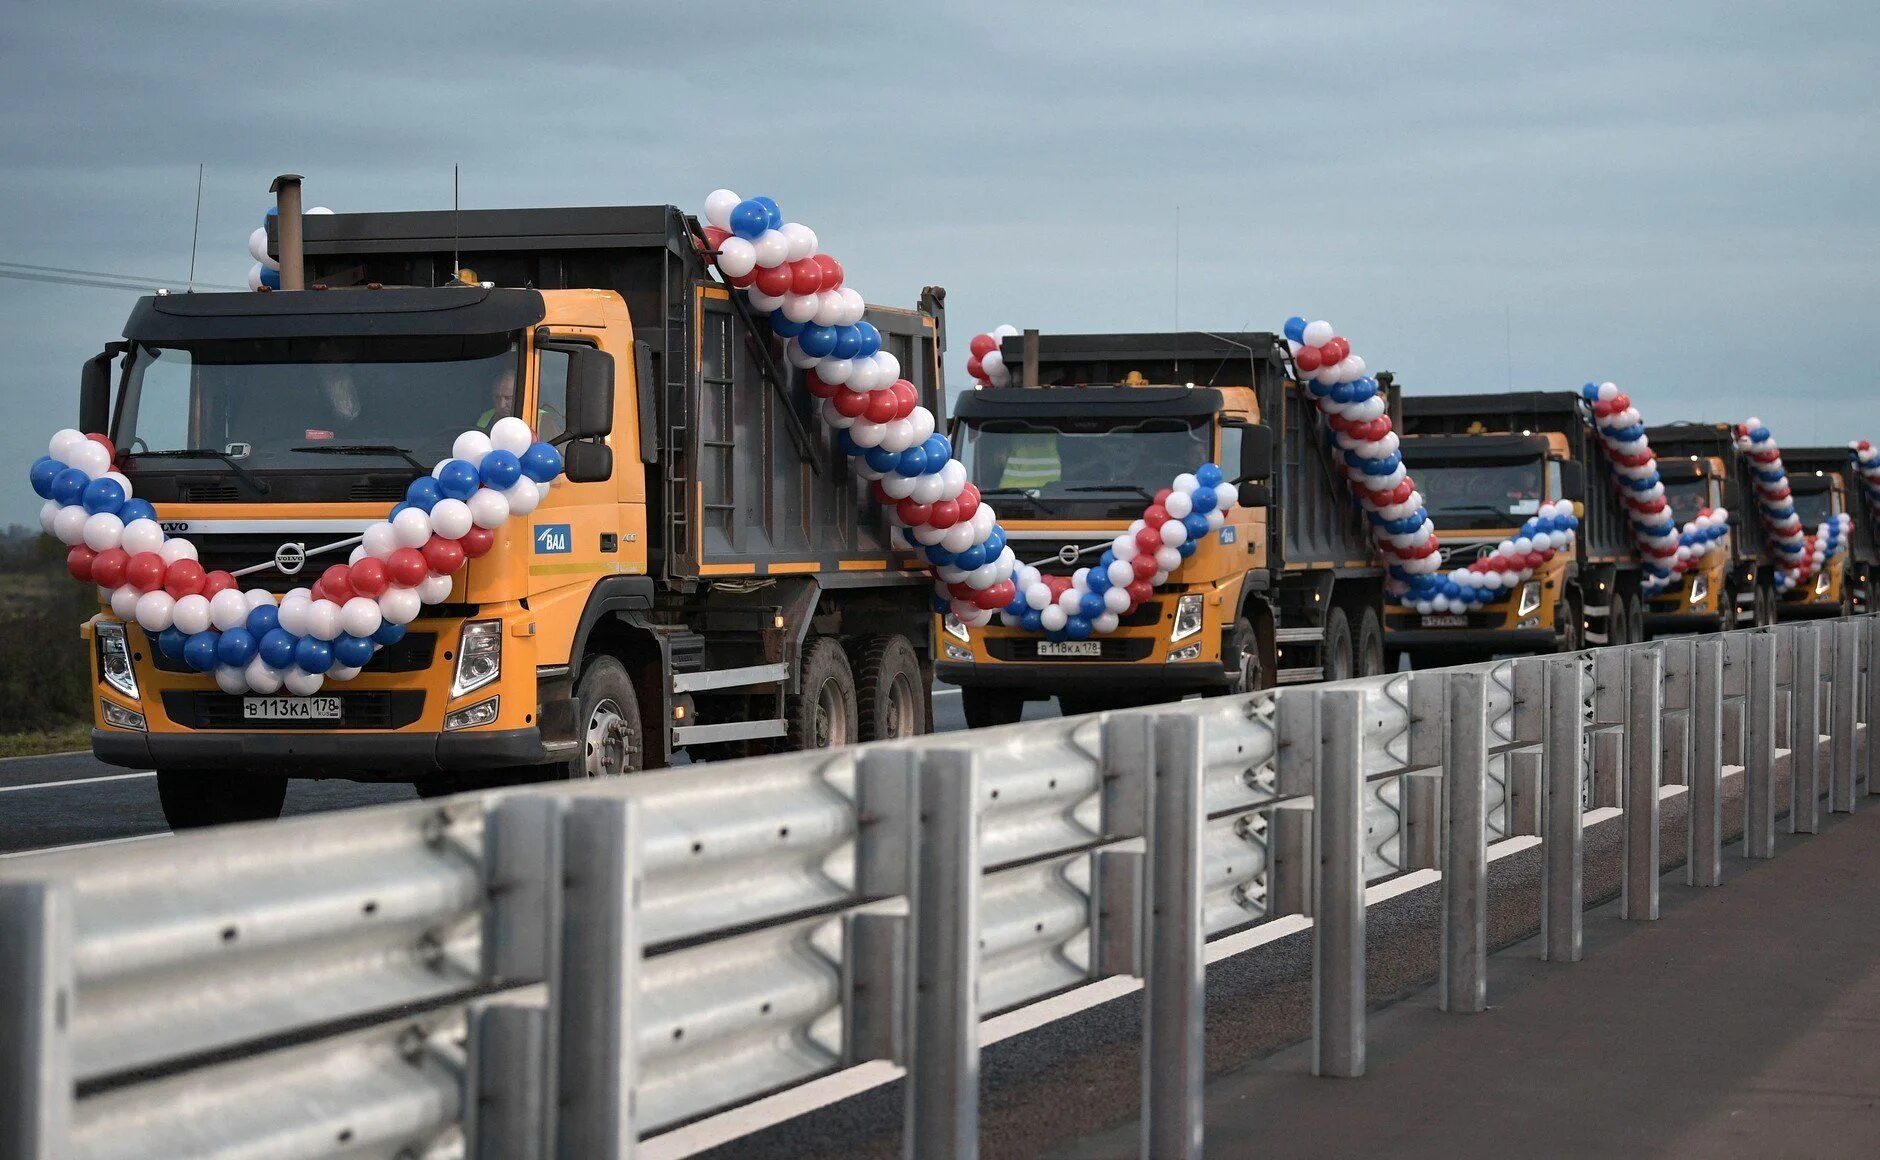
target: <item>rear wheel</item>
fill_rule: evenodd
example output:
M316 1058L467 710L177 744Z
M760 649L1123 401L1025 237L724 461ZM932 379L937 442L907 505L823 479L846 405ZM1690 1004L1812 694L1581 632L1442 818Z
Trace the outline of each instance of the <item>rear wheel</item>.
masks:
M831 749L854 743L858 738L858 711L855 679L846 655L836 639L824 637L813 642L802 668L799 691L787 698L785 717L787 728L784 740L787 748L795 750Z
M1344 680L1352 676L1354 667L1352 634L1347 614L1343 608L1335 607L1328 612L1321 647L1322 679L1328 681Z
M912 644L903 636L891 634L868 638L859 655L856 674L856 691L861 741L869 741L916 736L928 732L927 700L920 672L919 659Z
M156 772L159 799L166 821L173 831L244 822L278 819L282 810L288 780L285 776L181 769Z
M1772 581L1759 580L1756 585L1753 607L1754 615L1754 622L1757 627L1764 627L1775 624L1777 619L1776 607L1777 603Z
M1640 643L1646 639L1644 622L1645 616L1645 602L1642 594L1635 594L1627 600L1627 643Z
M1013 691L979 687L963 687L961 692L962 711L969 728L983 728L1015 723L1022 718L1025 702L1021 695Z
M1355 650L1356 675L1363 676L1378 675L1387 672L1382 629L1376 610L1368 607L1361 612Z
M1628 603L1623 595L1615 591L1609 600L1606 621L1606 644L1611 645L1624 645L1632 642L1629 632L1630 626L1630 616Z

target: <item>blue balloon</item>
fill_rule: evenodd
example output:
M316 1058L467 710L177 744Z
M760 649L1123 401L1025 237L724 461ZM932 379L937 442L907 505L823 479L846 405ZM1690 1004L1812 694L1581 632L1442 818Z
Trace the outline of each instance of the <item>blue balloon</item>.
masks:
M334 661L347 667L358 668L364 667L371 659L375 651L375 647L371 639L342 634L332 642L331 648Z
M1221 467L1211 462L1202 464L1195 473L1197 480L1203 487L1211 489L1225 480Z
M497 490L505 490L515 484L522 474L521 462L516 455L506 450L494 449L486 455L479 467L479 473L483 484Z
M1285 337L1293 342L1304 344L1304 333L1307 323L1303 317L1293 316L1288 318L1284 324L1283 331Z
M33 462L29 472L30 483L35 493L43 499L53 498L52 485L55 478L65 469L65 465L49 456L41 456Z
M956 559L956 555L939 544L924 547L925 555L929 562L937 567L951 566Z
M330 644L313 637L303 637L296 645L293 652L293 663L305 672L315 674L323 674L333 666L333 652Z
M866 462L871 469L878 472L886 473L894 470L900 459L899 453L886 450L878 446L867 450L865 457Z
M173 659L181 659L184 648L189 636L173 626L159 633L156 642L157 647L164 656Z
M852 325L843 325L835 327L835 341L831 352L835 358L852 359L859 356L862 343L857 328Z
M87 511L93 514L108 513L115 514L122 506L126 498L124 489L116 480L101 477L88 482L82 494L82 502Z
M241 626L222 632L216 647L216 657L221 664L236 668L245 667L258 651L258 642L252 633Z
M751 199L764 207L768 213L767 221L769 229L780 229L785 222L777 202L768 196L759 196Z
M933 596L931 605L933 610L936 614L944 614L950 612L950 605L947 599L936 593Z
M1196 490L1192 495L1192 510L1204 514L1214 509L1218 501L1216 493L1210 487L1203 487Z
M972 571L984 565L987 561L985 549L979 545L974 545L957 554L954 561L954 566L965 571Z
M946 437L937 433L930 436L923 444L928 460L928 473L938 472L952 456L951 444Z
M427 475L413 480L407 490L405 502L411 507L427 513L444 497L439 481L431 476Z
M1209 527L1205 515L1191 512L1188 516L1184 517L1181 522L1187 531L1189 540L1197 540L1208 533Z
M272 205L267 208L265 215L266 218L275 218L278 214L278 205Z
M1094 618L1101 615L1106 609L1104 598L1097 591L1088 591L1080 598L1080 611L1083 618Z
M1087 639L1092 635L1093 627L1086 615L1072 615L1067 618L1063 633L1068 638L1072 640L1082 640Z
M1068 638L1065 629L1046 629L1044 635L1047 640L1053 642L1060 642Z
M212 631L205 631L190 636L185 643L183 651L183 659L192 668L200 672L207 673L213 671L217 663L219 633Z
M1017 595L1002 611L1013 617L1022 619L1029 606L1022 595Z
M828 357L834 350L838 339L835 327L812 324L805 327L797 337L797 342L805 354L818 358Z
M1186 540L1182 544L1177 546L1178 553L1184 558L1192 556L1198 546L1198 542L1194 540Z
M259 277L262 284L272 290L277 291L281 289L281 279L279 270L263 265Z
M1086 578L1086 587L1093 593L1099 596L1113 586L1107 572L1108 564L1100 562L1098 566L1091 569Z
M855 357L869 357L881 350L882 342L880 333L876 327L865 321L854 324L854 329L860 341L860 346Z
M523 473L536 483L550 482L560 475L563 469L562 455L551 445L539 442L531 445L521 458Z
M1025 631L1033 633L1040 631L1042 624L1041 611L1030 608L1028 604L1026 609L1021 615L1021 628Z
M773 334L786 339L798 336L809 323L793 321L784 314L781 308L771 312L770 323Z
M480 477L476 468L466 461L459 459L450 459L437 470L436 481L444 496L462 501L467 500L476 493L480 485Z
M927 473L927 455L921 447L912 447L900 453L898 465L893 469L897 474L910 479Z
M298 638L278 626L262 635L259 641L258 650L264 664L274 669L285 669L293 665Z
M263 603L251 609L246 620L245 626L247 630L255 639L257 644L279 625L278 609L275 605Z
M120 518L124 523L128 524L138 519L156 520L156 512L153 505L142 499L133 498L125 502L118 512Z
M92 480L84 471L77 468L68 467L61 470L53 479L51 498L56 500L63 506L80 505L86 488Z
M406 626L394 623L390 621L384 621L371 638L376 643L382 647L392 645L403 639L407 632Z
M988 554L989 561L997 558L1006 546L1007 542L1007 536L1002 527L995 524L984 542L984 547Z
M387 516L388 521L393 520L402 512L408 510L413 510L413 505L407 501L401 501L394 505Z
M734 234L748 240L754 240L770 228L770 218L768 209L759 201L754 199L746 199L733 208L729 216L729 227Z

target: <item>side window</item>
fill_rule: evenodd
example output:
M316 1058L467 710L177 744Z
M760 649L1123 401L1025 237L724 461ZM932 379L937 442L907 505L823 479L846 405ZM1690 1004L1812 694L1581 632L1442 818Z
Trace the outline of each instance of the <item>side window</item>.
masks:
M1238 478L1241 457L1241 447L1243 428L1237 425L1223 425L1220 429L1220 449L1218 457L1215 461L1228 479Z
M157 451L186 449L194 446L190 421L193 413L192 364L189 351L179 349L153 349L149 350L141 370L140 388L136 395L136 410L128 427L133 438L129 445L132 449Z
M1562 495L1562 486L1560 461L1551 458L1547 460L1546 471L1546 494L1551 497L1558 498Z
M538 375L536 411L533 421L537 439L546 442L559 437L566 428L566 399L570 358L567 352L558 350L543 350L538 353Z

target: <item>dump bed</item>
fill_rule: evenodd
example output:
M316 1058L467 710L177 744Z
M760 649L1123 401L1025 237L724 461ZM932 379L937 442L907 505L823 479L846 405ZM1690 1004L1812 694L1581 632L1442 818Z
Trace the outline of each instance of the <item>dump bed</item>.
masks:
M1584 512L1579 533L1580 559L1587 561L1637 561L1637 544L1611 481L1611 466L1602 446L1592 431L1587 405L1576 391L1550 391L1470 395L1415 395L1403 399L1403 431L1410 435L1448 435L1556 433L1563 437L1571 457L1583 465L1586 479Z
M1719 459L1724 464L1723 499L1732 527L1733 557L1740 562L1760 561L1764 552L1765 530L1747 471L1747 463L1737 449L1733 430L1729 424L1684 422L1647 427L1646 436L1664 471L1678 460L1695 456Z
M1880 563L1880 539L1875 536L1875 518L1870 504L1866 501L1863 481L1848 447L1820 447L1784 448L1782 452L1785 467L1792 476L1805 472L1819 471L1839 476L1844 481L1846 509L1851 517L1853 530L1849 547L1851 558L1869 564Z
M308 285L333 288L385 285L445 286L456 273L500 287L614 290L625 302L634 324L647 489L650 568L672 581L703 576L768 573L773 564L792 572L846 572L850 580L890 566L889 523L818 421L803 373L776 356L766 322L753 318L713 275L696 245L696 223L672 205L320 215L304 218ZM917 311L871 307L867 315L928 408L941 414L940 298L933 292ZM912 571L879 582L922 582Z

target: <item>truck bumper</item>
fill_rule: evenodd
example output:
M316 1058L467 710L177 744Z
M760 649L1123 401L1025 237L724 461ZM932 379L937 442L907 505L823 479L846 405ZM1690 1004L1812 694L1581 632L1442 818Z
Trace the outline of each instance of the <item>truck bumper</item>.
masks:
M1552 629L1417 629L1387 630L1385 636L1386 648L1408 652L1467 652L1487 655L1517 653L1544 653L1554 651L1558 646L1558 639Z
M92 735L92 751L101 762L141 769L207 769L397 781L449 772L544 764L550 760L537 727L511 730L381 734L293 732L255 733L224 732L150 733L94 728Z
M1786 621L1839 618L1842 613L1839 603L1783 602L1776 605L1776 613L1778 621Z
M1646 612L1643 622L1649 635L1663 632L1680 633L1707 633L1720 631L1729 626L1723 625L1721 614L1707 613L1656 613Z
M974 664L941 662L935 666L937 679L960 687L1023 689L1045 698L1061 692L1113 691L1127 689L1199 692L1225 690L1229 677L1218 663L1208 662L1166 665L1120 664L1072 664L1049 666L1004 663Z

